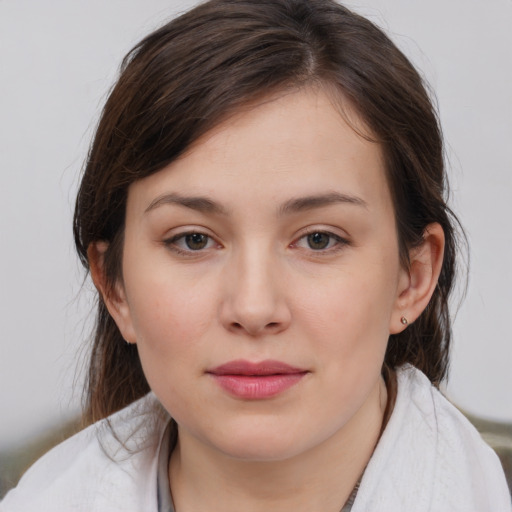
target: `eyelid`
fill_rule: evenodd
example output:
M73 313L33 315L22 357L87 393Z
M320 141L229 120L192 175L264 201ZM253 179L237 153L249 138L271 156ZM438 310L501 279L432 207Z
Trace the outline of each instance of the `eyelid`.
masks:
M200 227L185 227L173 230L174 232L170 235L165 237L162 242L165 247L178 254L193 257L197 257L204 254L205 252L214 248L220 248L223 246L217 241L216 237L209 233L207 229ZM214 247L208 246L197 250L180 247L176 242L180 240L184 240L187 236L196 234L202 235L208 238L209 242L213 242Z
M324 227L312 226L307 228L297 236L290 246L310 251L310 252L318 255L339 251L344 247L351 245L350 238L335 232L331 229ZM304 248L299 246L298 242L310 235L316 233L323 234L328 236L337 242L334 246L323 249Z
M211 234L210 230L201 226L184 226L172 230L171 234L165 237L162 242L167 248L178 254L193 257L197 257L212 249L218 249L223 247L215 235ZM290 245L290 247L305 250L318 255L335 252L353 244L348 236L337 233L335 228L331 228L323 226L309 226L301 231ZM317 233L326 235L335 242L333 246L322 249L316 249L299 246L299 242L308 236ZM194 250L181 247L175 242L180 240L184 240L187 235L199 234L207 237L209 241L206 247Z

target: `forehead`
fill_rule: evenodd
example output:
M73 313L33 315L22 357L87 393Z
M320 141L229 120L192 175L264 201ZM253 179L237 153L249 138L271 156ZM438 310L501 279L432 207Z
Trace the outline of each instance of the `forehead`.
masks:
M349 106L343 105L343 115L331 96L319 89L304 89L265 99L249 106L218 125L193 144L183 156L162 170L132 185L129 194L129 205L141 201L140 207L164 193L178 193L214 196L221 202L229 204L239 198L262 201L285 201L288 196L321 193L332 191L359 196L368 204L389 201L389 193L384 170L384 162L380 146L359 134L365 128L359 118Z

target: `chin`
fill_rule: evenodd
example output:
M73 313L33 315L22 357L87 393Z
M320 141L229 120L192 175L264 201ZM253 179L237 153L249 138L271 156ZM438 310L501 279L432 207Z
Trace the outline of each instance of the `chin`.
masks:
M297 445L293 446L284 445L284 440L274 440L267 442L263 440L257 441L234 443L229 443L229 445L216 447L223 452L225 456L242 461L253 462L272 462L288 460L300 454L300 450L297 449Z
M257 422L249 428L226 429L216 435L211 431L207 441L212 447L230 458L247 461L262 462L283 461L294 457L306 451L317 443L302 432L286 426L266 425L255 426Z

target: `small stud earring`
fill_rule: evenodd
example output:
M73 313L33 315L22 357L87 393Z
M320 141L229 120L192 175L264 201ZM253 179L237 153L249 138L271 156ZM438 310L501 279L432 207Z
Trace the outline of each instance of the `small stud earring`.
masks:
M408 325L408 321L406 317L404 316L402 316L400 320L403 325Z

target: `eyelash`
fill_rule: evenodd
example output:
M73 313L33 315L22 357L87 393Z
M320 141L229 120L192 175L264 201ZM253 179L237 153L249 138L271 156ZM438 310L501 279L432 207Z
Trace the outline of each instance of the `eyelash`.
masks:
M180 233L168 239L164 240L164 244L170 249L179 255L190 256L200 255L205 249L209 249L208 245L213 242L215 243L214 239L209 235L206 234L199 231L190 231L186 232ZM186 238L194 235L198 235L206 238L206 246L202 248L198 249L185 248L179 247L178 242L182 240L186 244Z
M292 247L296 247L301 248L298 243L302 240L305 240L309 247L304 247L304 249L312 252L319 255L334 253L351 244L348 240L332 232L319 229L313 229L301 235L296 241L291 244ZM315 249L310 246L307 240L308 236L309 237L313 235L321 235L329 237L328 246L325 248Z
M292 247L307 250L319 255L334 253L351 244L347 239L328 231L317 229L313 229L301 235L295 242L289 245ZM175 253L189 257L198 256L207 249L212 249L211 244L216 242L211 236L199 231L187 231L176 235L168 239L164 240L164 244ZM182 241L186 244L186 239L195 235L205 238L205 246L197 249L179 247L178 242ZM313 235L319 235L328 237L327 246L323 248L314 249L307 238ZM298 244L304 239L309 247L302 247Z

